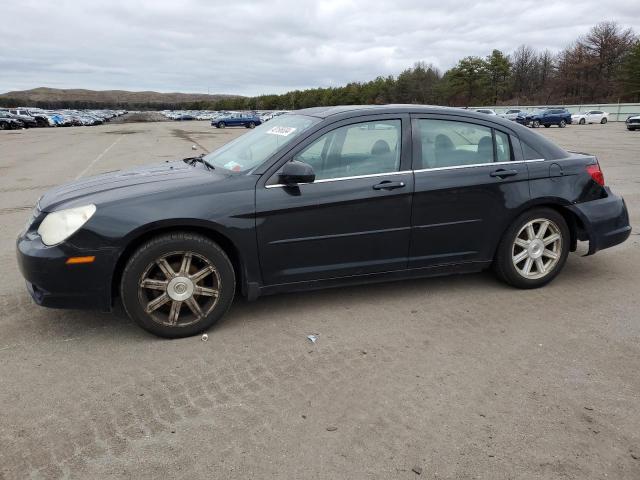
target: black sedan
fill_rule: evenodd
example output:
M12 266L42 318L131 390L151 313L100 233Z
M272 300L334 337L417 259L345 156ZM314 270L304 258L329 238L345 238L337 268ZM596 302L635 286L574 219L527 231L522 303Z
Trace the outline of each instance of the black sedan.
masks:
M352 106L307 109L280 116L207 155L81 180L53 189L41 197L17 243L18 262L35 302L48 307L111 309L119 297L130 317L145 329L164 337L182 337L205 330L224 315L236 294L255 299L262 294L449 273L475 272L492 267L500 279L517 288L543 287L558 274L579 240L589 241L588 255L625 241L631 231L625 202L607 187L597 159L591 155L567 152L529 129L500 118L457 109L416 106Z
M14 114L9 111L2 111L3 117L6 118L11 118L21 123L26 128L34 128L39 126L37 121L34 117L27 115Z
M0 110L0 129L4 130L19 129L24 128L24 123L18 119L14 118L14 116L8 112Z

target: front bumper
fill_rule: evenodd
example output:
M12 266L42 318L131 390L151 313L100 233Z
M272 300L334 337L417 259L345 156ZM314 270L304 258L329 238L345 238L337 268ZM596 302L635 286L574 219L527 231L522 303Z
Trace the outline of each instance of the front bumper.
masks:
M19 235L16 244L18 266L27 284L27 289L36 303L42 306L56 308L90 309L94 310L111 311L111 280L115 258L111 250L90 250L80 249L64 242L58 245L50 247L44 245L37 234L28 233ZM95 256L94 263L67 265L66 259L78 256Z
M572 205L567 208L577 215L581 221L589 241L589 249L587 255L591 255L600 250L622 243L629 237L632 228L629 223L629 217L626 204L623 198L613 193L608 187L604 187L607 194L605 198Z

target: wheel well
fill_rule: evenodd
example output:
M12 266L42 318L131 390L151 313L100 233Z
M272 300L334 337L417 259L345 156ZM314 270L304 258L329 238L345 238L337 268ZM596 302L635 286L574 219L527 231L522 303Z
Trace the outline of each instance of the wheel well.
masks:
M549 208L560 214L565 220L569 229L570 235L570 251L575 251L577 247L577 240L588 240L588 237L582 221L572 212L561 205L553 203L540 203L538 204L531 205L520 212L504 227L504 229L499 238L501 239L513 221L527 211L537 208ZM492 256L495 257L497 250L497 243Z
M232 264L236 278L236 287L238 292L245 294L244 281L244 277L241 258L239 253L233 242L225 236L214 230L205 227L191 226L180 227L178 226L162 227L146 232L130 241L118 259L113 274L111 284L111 300L113 305L113 300L120 296L119 287L122 275L127 262L132 255L143 243L156 236L171 232L183 232L196 233L205 236L214 241L222 248L229 258Z
M570 251L575 251L577 247L577 241L587 239L583 222L581 221L579 217L569 210L561 205L552 203L543 203L541 204L537 204L532 206L525 211L535 208L549 208L560 214L565 220L569 229L570 235Z

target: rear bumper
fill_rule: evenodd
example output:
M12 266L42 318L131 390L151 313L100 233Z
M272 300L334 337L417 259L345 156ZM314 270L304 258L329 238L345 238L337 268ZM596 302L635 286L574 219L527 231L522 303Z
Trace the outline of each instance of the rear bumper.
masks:
M614 246L623 242L628 238L631 232L628 213L624 199L612 192L609 188L605 188L608 197L566 207L577 215L584 227L585 233L589 241L589 249L587 255L591 255L600 250Z

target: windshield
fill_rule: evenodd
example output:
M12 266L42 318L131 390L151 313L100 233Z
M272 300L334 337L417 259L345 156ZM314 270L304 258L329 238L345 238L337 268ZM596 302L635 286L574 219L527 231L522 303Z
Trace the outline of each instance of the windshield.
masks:
M247 171L261 164L282 147L290 142L310 127L321 120L318 118L291 114L274 118L267 123L259 126L229 143L205 156L204 161L216 168L222 168L238 172Z

